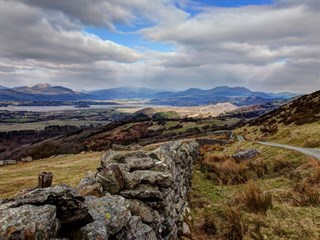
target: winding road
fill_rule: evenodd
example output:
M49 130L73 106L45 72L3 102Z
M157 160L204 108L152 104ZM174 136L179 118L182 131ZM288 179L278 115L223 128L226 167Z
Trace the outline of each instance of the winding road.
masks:
M294 150L302 153L316 158L319 160L320 160L320 149L312 148L305 148L288 145L284 144L280 144L271 142L255 142L257 143L268 146L277 147L279 147ZM245 140L242 135L237 135L238 142L239 141L245 141Z

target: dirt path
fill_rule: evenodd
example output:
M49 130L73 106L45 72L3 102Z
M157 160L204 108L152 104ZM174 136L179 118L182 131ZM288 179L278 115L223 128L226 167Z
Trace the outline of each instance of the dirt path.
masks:
M257 142L257 143L264 145L276 147L279 147L293 150L298 151L305 154L316 158L320 160L320 149L310 148L305 148L299 147L283 144L274 143L270 142Z
M288 149L294 150L302 153L316 158L319 160L320 160L320 149L312 148L305 148L288 145L284 144L280 144L271 142L257 142L257 143L268 146L285 148ZM237 140L241 142L245 140L242 135L237 135Z

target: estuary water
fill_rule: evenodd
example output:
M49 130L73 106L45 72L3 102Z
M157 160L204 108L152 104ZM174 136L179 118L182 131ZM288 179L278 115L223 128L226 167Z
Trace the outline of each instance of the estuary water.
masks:
M132 108L143 107L143 105L89 105L89 107L84 107L78 108L74 106L15 106L11 105L13 106L1 107L0 108L0 112L1 110L10 111L24 111L39 112L43 112L62 111L77 111L90 110L99 109L104 110L102 109L119 108Z

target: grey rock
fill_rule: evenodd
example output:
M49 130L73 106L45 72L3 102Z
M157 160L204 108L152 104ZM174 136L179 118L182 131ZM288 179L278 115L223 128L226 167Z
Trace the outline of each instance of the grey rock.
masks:
M132 179L137 182L150 183L148 184L156 185L162 187L169 187L173 184L173 180L172 175L173 174L165 172L161 172L146 170L137 170L132 173Z
M128 224L120 233L116 235L116 239L119 240L157 240L156 234L155 233L153 229L149 226L143 223L142 224L141 218L137 216L133 216Z
M101 226L105 226L105 227L110 235L113 235L120 231L123 227L127 225L131 217L131 213L129 209L130 204L126 199L120 196L107 194L107 195L101 198L95 198L93 197L87 200L88 207L90 212L94 219L94 221L91 225L94 230L96 226L100 226L96 229L100 229L100 232L102 232Z
M34 159L30 156L27 157L23 158L20 160L23 162L30 162Z
M126 152L122 152L111 150L110 150L103 154L100 160L101 166L104 167L108 166L109 165L114 162L117 162L122 163L125 158L125 156Z
M0 166L4 166L5 164L5 160L0 160Z
M144 152L140 150L138 151L119 151L109 150L102 156L100 162L102 167L104 167L108 166L112 163L124 163L124 160L129 157L136 158L145 158L148 156Z
M50 239L56 236L60 227L59 220L56 219L56 207L51 205L38 206L28 205L24 205L16 208L10 208L0 211L0 239L30 239L43 240Z
M121 170L118 165L112 165L110 166L99 169L99 171L96 176L97 181L101 184L104 190L104 191L108 192L112 194L117 194L120 190L124 188L125 184L125 180Z
M79 183L76 188L77 192L78 193L82 196L94 195L95 196L100 197L104 196L102 184L98 183L95 177L95 173L90 171L86 174L86 175Z
M81 227L93 221L93 220L84 201L85 200L81 195L77 194L74 190L69 187L65 185L60 185L52 187L44 188L40 188L32 190L15 198L14 203L15 206L19 206L28 204L35 205L47 205L47 204L56 206L57 212L57 218L60 220L61 224L62 231Z
M17 161L15 160L5 160L5 165L13 165L17 164Z
M78 192L81 196L85 196L92 195L97 197L101 197L104 196L103 188L101 184L99 183L93 183L95 184L87 185L83 185L77 188L77 194Z
M232 156L235 160L239 162L240 161L248 160L253 158L260 154L260 151L259 151L255 149L249 149L247 150L246 150L238 152L237 153L232 155Z
M129 208L132 214L132 215L136 215L141 217L142 221L145 223L152 223L156 218L157 217L152 208L146 204L141 201L134 199L129 199Z
M121 191L120 194L121 195L127 198L144 199L142 200L151 201L157 201L162 200L162 195L160 191L154 190L123 190L125 191Z
M140 158L128 157L129 158L125 158L124 162L130 167L130 171L139 170L145 170L149 169L153 167L155 163L155 160L149 157Z
M186 236L190 236L191 234L190 228L189 227L187 223L185 222L183 222L182 227L182 234Z

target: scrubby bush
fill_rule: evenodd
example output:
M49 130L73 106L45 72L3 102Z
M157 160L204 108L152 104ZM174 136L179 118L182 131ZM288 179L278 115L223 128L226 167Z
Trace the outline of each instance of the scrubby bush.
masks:
M203 216L204 222L199 226L199 230L205 234L208 235L213 236L217 234L217 229L214 216L213 214L209 212L205 212Z
M271 194L267 192L263 192L258 185L257 185L253 182L251 181L247 183L245 190L236 194L235 199L231 201L233 201L238 205L244 209L250 212L259 213L265 214L268 209L272 208L272 196Z
M292 197L294 205L301 206L311 206L318 207L320 204L320 185L313 185L305 181L302 181L294 186L292 190Z
M249 179L248 170L248 169L245 164L241 163L237 163L233 160L229 159L226 160L221 162L215 162L207 165L208 173L207 175L209 179L213 180L219 184L239 184L244 183Z
M267 164L264 159L258 158L259 159L254 159L246 162L246 164L251 172L252 172L257 176L255 177L261 178L263 176L268 173L268 169Z
M298 170L301 172L300 181L293 187L291 192L293 201L294 204L300 206L320 206L320 162L316 160L311 160L302 166Z
M305 140L302 145L303 145L303 147L311 148L315 148L320 147L320 140L313 140L307 139L309 140Z
M242 221L241 210L237 207L227 207L223 210L222 215L223 220L224 218L224 224L223 229L221 229L224 236L227 240L240 240L244 239L245 234L247 233L248 229L247 225Z

